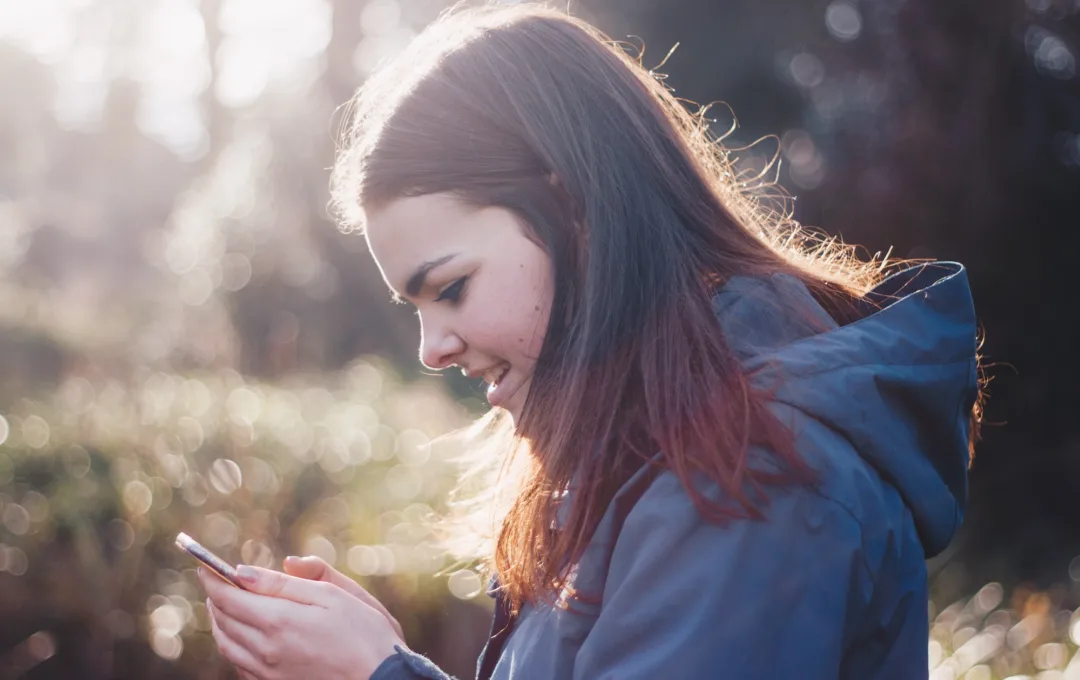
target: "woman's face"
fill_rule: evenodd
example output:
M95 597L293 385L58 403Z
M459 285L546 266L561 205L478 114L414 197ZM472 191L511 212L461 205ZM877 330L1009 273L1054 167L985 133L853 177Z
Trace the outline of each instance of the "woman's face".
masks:
M547 326L553 291L549 256L526 236L514 213L500 207L472 207L446 193L398 198L380 210L367 212L367 243L389 288L398 296L416 306L421 323L420 361L434 370L459 365L467 376L485 379L489 404L506 409L517 419L524 404Z

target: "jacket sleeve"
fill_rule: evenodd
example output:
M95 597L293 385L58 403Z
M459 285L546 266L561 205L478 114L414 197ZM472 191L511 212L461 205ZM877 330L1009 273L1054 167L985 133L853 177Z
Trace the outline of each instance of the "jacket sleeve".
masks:
M736 520L722 526L703 520L673 473L662 474L627 516L613 549L600 613L579 650L574 667L574 680L630 680L665 677L693 680L719 678L838 678L850 610L864 600L870 583L862 551L862 533L859 523L841 506L806 489L778 491L772 497L765 520Z
M395 645L396 653L383 661L370 677L370 680L456 680L445 673L427 658L413 651Z

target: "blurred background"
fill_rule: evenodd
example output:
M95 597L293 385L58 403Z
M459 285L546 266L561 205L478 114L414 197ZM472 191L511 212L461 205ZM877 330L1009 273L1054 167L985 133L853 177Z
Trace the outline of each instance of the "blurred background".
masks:
M429 442L483 413L482 393L459 375L426 376L415 361L419 327L407 308L392 305L359 235L341 235L327 216L328 176L344 103L380 60L396 52L447 4L440 0L0 0L0 678L233 678L236 672L217 655L190 560L171 545L178 530L188 532L228 559L278 568L286 554L318 554L367 586L402 620L410 644L462 678L472 677L492 608L475 573L433 548L423 522L442 507L452 480L454 445ZM1080 240L1080 0L576 0L569 7L657 66L678 42L662 70L678 96L714 106L717 132L740 125L726 140L746 168L761 168L779 153L779 182L793 197L796 218L878 253L959 260L968 265L992 378L986 431L971 473L971 504L964 529L947 552L929 563L932 583L930 654L934 679L1080 678L1080 452L1076 304L1071 277Z

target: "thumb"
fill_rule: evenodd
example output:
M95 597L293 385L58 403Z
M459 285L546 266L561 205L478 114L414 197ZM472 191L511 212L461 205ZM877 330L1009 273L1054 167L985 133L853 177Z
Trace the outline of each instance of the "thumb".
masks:
M330 583L335 585L355 596L364 599L371 596L357 583L334 568L321 558L316 556L307 556L303 557L289 556L283 562L284 571L288 574L299 578Z
M286 573L292 576L312 580L328 580L327 563L320 559L312 556L305 557L289 556L283 560L283 568Z
M322 605L325 599L324 586L320 583L305 579L295 577L284 573L249 565L237 565L237 577L244 589L257 594L286 599L302 604L315 605Z
M295 577L330 583L339 587L384 615L400 638L405 639L399 622L389 612L381 602L355 581L331 566L321 558L316 556L307 556L303 557L289 556L283 562L283 567L286 573Z

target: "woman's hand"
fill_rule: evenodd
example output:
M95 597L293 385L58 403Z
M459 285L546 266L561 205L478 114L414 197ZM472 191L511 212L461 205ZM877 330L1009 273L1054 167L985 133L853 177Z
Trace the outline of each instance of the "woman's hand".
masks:
M406 645L383 613L331 582L310 580L256 567L242 566L238 570L246 590L231 586L203 568L199 568L199 578L207 594L207 606L214 636L221 654L238 667L244 677L260 680L282 680L302 677L306 680L366 680L384 660L395 653L394 645ZM252 580L243 579L250 573Z
M316 556L308 556L302 557L288 556L283 562L283 568L286 573L295 577L331 583L341 588L383 614L397 634L399 638L404 639L402 629L399 623L386 609L380 601L373 596L355 581L335 569L322 559Z

